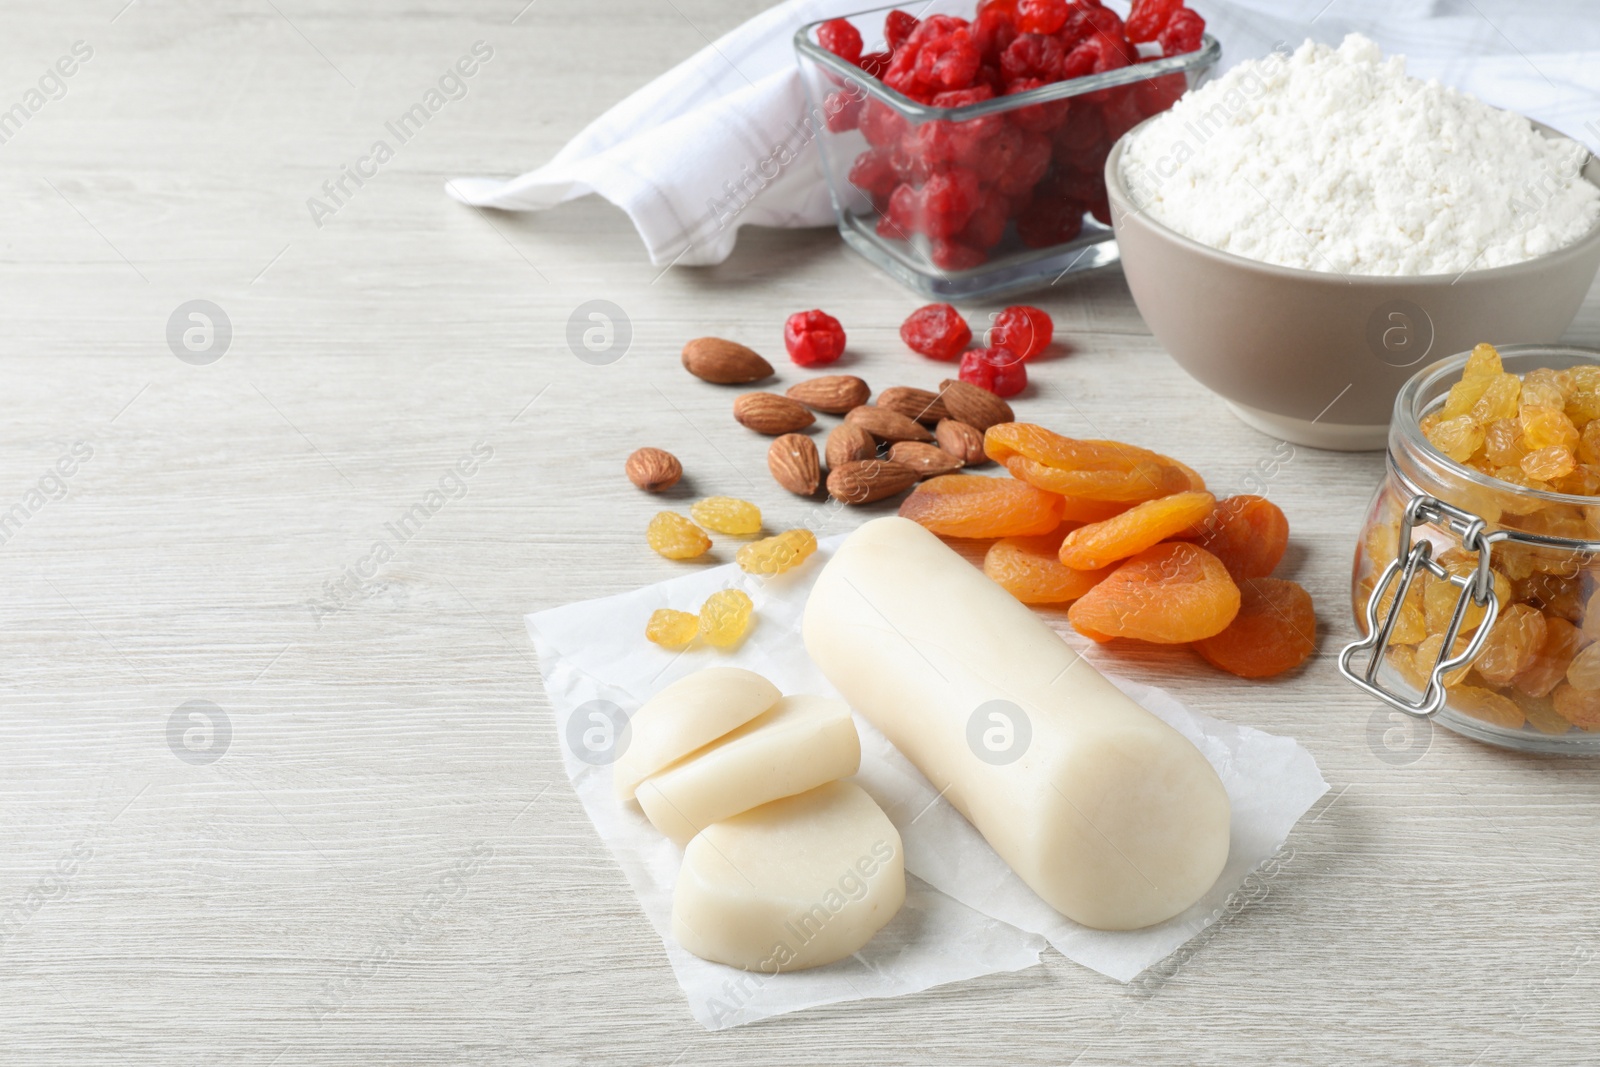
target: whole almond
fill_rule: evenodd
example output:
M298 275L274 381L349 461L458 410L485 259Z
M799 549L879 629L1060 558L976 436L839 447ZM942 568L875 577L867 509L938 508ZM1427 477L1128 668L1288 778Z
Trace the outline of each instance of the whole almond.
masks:
M984 445L984 434L967 424L953 419L944 419L939 422L934 431L937 444L943 450L961 460L965 466L977 466L987 461Z
M833 375L818 377L797 383L786 390L786 395L812 409L829 414L843 414L858 406L865 404L870 396L870 389L867 383L859 377L844 375Z
M994 394L969 383L953 379L941 381L940 392L951 417L967 424L980 431L985 431L992 425L1015 421L1011 406Z
M691 374L705 381L718 384L743 384L758 381L773 375L774 371L770 363L750 348L732 341L711 337L692 339L682 349L682 363Z
M952 472L964 466L962 460L934 445L918 442L905 441L892 444L887 455L890 461L902 463L917 470L923 478Z
M875 458L877 447L875 439L865 428L853 422L842 422L833 429L827 439L825 450L827 465L831 470L847 463Z
M882 390L877 399L877 406L896 411L914 420L931 425L950 416L941 396L930 391L912 387L897 386Z
M743 425L757 432L774 436L794 432L810 425L816 420L811 412L795 400L773 393L756 392L740 395L734 402L734 417Z
M913 486L919 479L918 471L905 464L876 459L846 462L831 470L827 479L827 488L830 495L846 504L865 504L893 496Z
M630 481L636 486L647 491L656 492L668 489L677 484L683 474L680 461L672 454L658 448L644 447L633 452L626 460L625 471Z
M821 467L817 449L811 438L803 434L789 433L778 437L770 445L767 458L769 471L780 486L797 495L808 496L815 494L822 481Z
M846 421L859 425L879 440L889 443L906 440L930 442L934 439L930 432L912 419L898 412L886 408L864 405L852 409L846 416Z

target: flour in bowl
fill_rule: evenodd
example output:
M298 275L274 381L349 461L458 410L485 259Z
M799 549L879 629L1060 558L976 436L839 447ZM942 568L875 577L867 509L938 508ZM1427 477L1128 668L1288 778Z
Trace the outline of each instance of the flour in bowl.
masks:
M1469 95L1406 75L1403 56L1384 59L1376 43L1353 33L1337 48L1306 41L1291 56L1277 53L1241 65L1193 93L1127 140L1122 157L1122 177L1136 206L1158 221L1203 244L1254 260L1308 270L1367 275L1454 274L1521 262L1575 243L1600 221L1600 189L1579 176L1589 152L1574 140L1545 138L1520 116L1492 108Z

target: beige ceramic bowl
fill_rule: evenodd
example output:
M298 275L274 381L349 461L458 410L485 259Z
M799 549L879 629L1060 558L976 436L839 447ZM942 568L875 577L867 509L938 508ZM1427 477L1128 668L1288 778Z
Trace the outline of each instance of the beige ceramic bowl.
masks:
M1498 344L1556 342L1571 324L1600 267L1600 225L1573 245L1523 263L1454 275L1377 277L1318 272L1265 264L1205 246L1179 234L1134 208L1120 174L1120 154L1137 127L1113 147L1104 170L1123 269L1136 304L1156 338L1187 372L1224 398L1240 418L1257 429L1297 444L1340 450L1384 449L1396 394L1419 366L1486 342ZM1600 187L1600 163L1591 155L1582 175ZM1547 137L1561 134L1534 123Z

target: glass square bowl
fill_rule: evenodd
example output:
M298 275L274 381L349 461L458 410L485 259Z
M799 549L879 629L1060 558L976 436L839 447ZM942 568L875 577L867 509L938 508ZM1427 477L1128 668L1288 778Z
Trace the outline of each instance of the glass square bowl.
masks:
M1141 120L1168 108L1215 69L1221 46L1208 33L1197 51L1043 86L1020 93L956 107L927 106L900 93L817 43L818 21L799 29L794 40L810 108L807 125L815 134L841 234L848 245L915 292L939 300L993 297L1042 288L1070 275L1118 262L1102 170L1113 143ZM891 5L845 16L862 33L865 53L886 52L882 25ZM937 12L972 16L971 4L963 11Z

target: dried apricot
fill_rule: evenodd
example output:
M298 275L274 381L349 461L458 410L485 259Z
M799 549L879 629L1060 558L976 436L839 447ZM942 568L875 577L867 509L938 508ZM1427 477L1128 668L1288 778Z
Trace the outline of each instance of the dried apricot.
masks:
M698 526L676 513L663 511L654 516L647 529L647 541L651 548L668 559L686 559L698 557L710 549L712 542Z
M675 649L687 646L698 636L700 619L696 614L665 608L654 610L647 623L646 636L648 640L665 648Z
M740 567L748 573L774 575L783 573L799 565L815 552L818 546L814 533L808 529L799 528L743 545L737 553L736 559Z
M1215 508L1215 498L1208 492L1187 491L1144 502L1113 518L1083 526L1067 534L1061 545L1059 561L1066 566L1083 570L1098 569L1142 551L1202 521Z
M1212 636L1227 628L1239 611L1241 593L1220 560L1195 545L1183 541L1155 545L1128 559L1074 603L1068 616L1075 628L1091 637L1126 637L1164 644L1188 643Z
M730 648L738 644L748 631L753 613L753 603L750 597L740 590L728 589L713 593L701 606L698 619L699 634L707 643L720 648Z
M1519 729L1527 718L1521 707L1511 699L1491 690L1473 686L1459 686L1451 690L1449 708L1506 729Z
M1513 680L1512 684L1519 691L1529 696L1538 697L1549 695L1564 678L1568 667L1579 650L1586 642L1585 634L1565 619L1547 617L1544 642L1531 661Z
M900 507L899 514L944 537L973 538L992 538L1043 534L1054 530L1061 524L1062 502L1058 495L1042 491L1025 482L1014 479L950 473L923 481Z
M1316 623L1312 600L1308 592L1292 581L1269 578L1257 578L1239 583L1241 598L1238 613L1225 629L1211 637L1196 641L1193 647L1207 661L1224 670L1244 678L1269 677L1293 669L1305 661L1315 649Z
M990 427L985 436L985 450L989 457L1006 466L1014 476L1047 491L1090 500L1136 503L1184 491L1205 489L1204 481L1188 467L1157 453L1120 442L1068 438L1031 423L1003 423Z
M1513 604L1499 615L1473 665L1480 677L1495 686L1507 686L1516 675L1530 665L1545 641L1546 620L1539 611L1525 604Z
M1178 535L1181 539L1193 541L1221 559L1235 580L1267 577L1276 568L1287 548L1289 536L1289 524L1281 509L1264 497L1242 493L1219 501L1212 513L1200 523Z
M734 535L748 535L760 532L762 521L759 507L747 501L725 496L713 496L697 501L690 509L692 518L703 527L719 533Z
M1110 573L1110 568L1098 570L1078 570L1064 566L1057 556L1066 530L1059 530L1050 534L1004 538L990 546L985 556L983 567L984 573L1025 604L1065 603L1079 598Z

